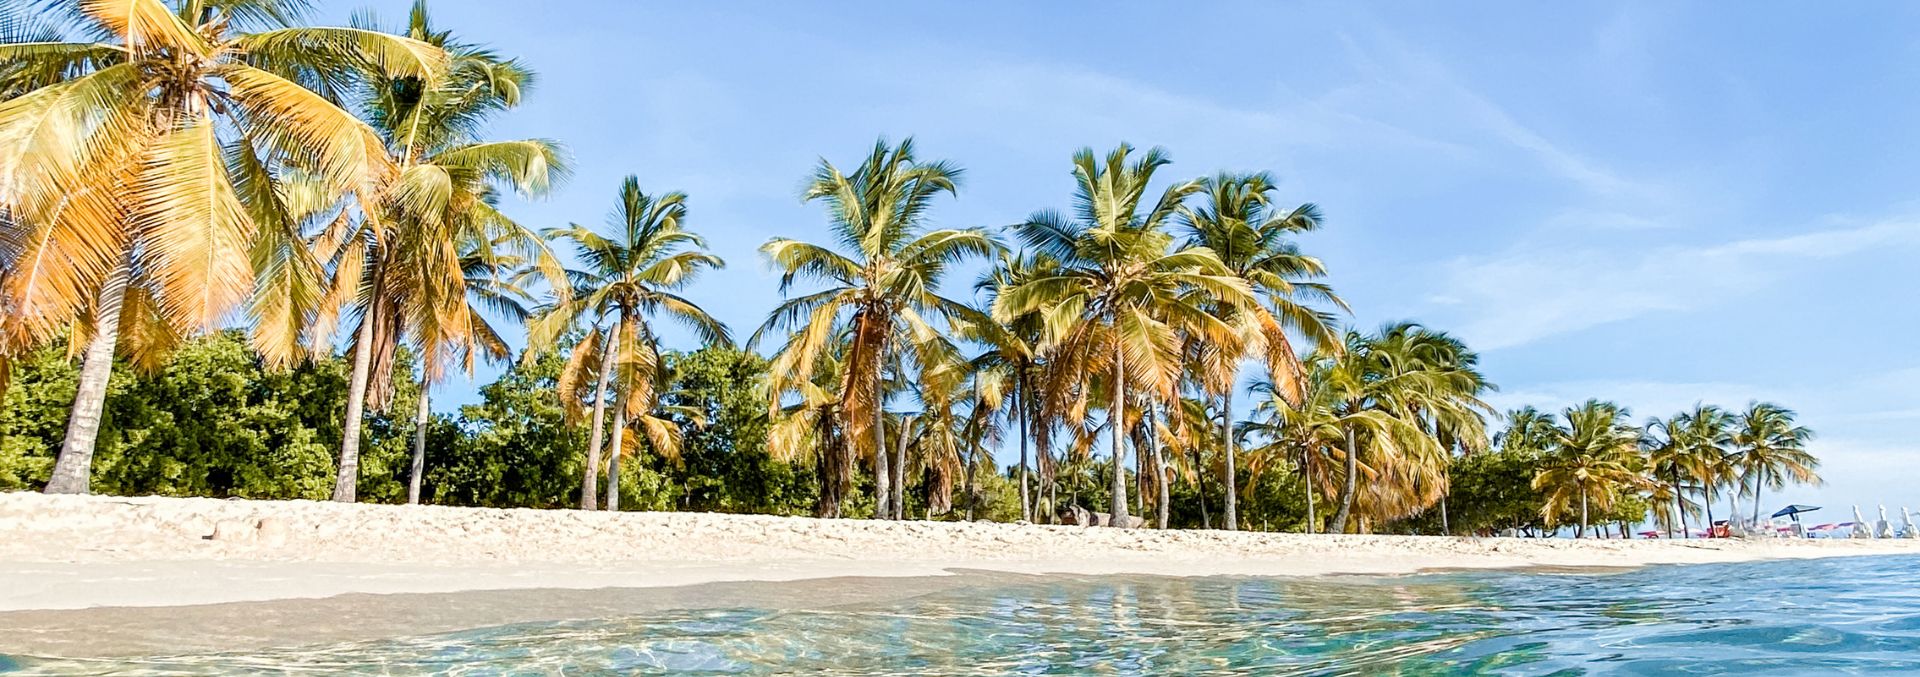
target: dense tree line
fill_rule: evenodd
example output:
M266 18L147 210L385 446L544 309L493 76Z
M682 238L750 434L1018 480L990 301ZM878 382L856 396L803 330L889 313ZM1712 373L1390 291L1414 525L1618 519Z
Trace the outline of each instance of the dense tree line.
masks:
M331 496L349 366L341 359L314 361L286 370L268 369L235 330L196 338L175 350L164 368L147 373L122 361L106 402L94 470L95 487L104 493L324 500ZM764 378L765 360L739 351L715 348L667 355L673 402L701 415L707 423L687 436L678 462L653 457L623 469L627 504L643 509L802 514L812 510L814 483L808 471L772 459L765 446L767 422L764 402L735 384ZM550 354L516 365L480 389L481 401L429 419L424 500L439 504L498 507L568 507L576 501L586 445L582 429L568 422L553 390L565 363L559 354ZM62 351L49 347L15 364L15 380L0 414L0 490L40 489L47 481L59 445L78 370ZM366 501L405 502L418 389L403 386L367 420L368 433L357 490ZM405 369L418 370L412 355L397 358Z

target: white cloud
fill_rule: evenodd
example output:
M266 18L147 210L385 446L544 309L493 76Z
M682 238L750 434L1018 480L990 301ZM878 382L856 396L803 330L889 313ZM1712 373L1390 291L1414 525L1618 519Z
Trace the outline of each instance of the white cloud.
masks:
M1696 309L1757 288L1788 272L1779 265L1785 262L1838 258L1884 248L1920 246L1920 221L1893 220L1862 227L1825 230L1783 237L1740 240L1709 246L1675 246L1617 251L1526 247L1493 257L1464 257L1447 264L1436 296L1462 300L1457 306L1471 309L1458 331L1479 347L1489 350L1522 345L1547 337L1659 312Z

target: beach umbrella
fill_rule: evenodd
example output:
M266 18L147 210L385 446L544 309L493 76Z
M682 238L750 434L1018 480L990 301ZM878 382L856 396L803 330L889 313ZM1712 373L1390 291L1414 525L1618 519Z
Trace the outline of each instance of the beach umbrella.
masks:
M1814 506L1798 504L1791 504L1772 514L1771 517L1777 518L1785 516L1791 517L1794 522L1800 522L1799 514L1819 510L1820 506Z

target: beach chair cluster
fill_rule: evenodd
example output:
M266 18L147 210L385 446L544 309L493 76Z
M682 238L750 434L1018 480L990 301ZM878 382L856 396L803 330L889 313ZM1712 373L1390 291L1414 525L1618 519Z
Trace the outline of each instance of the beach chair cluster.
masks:
M1877 519L1869 519L1864 516L1858 506L1853 506L1853 521L1804 526L1797 517L1801 513L1819 509L1811 506L1789 506L1789 508L1805 508L1790 514L1785 509L1758 529L1758 535L1791 538L1908 539L1920 539L1920 527L1916 525L1910 508L1903 507L1898 528L1889 518L1885 505L1879 506ZM1779 524L1777 520L1784 515L1790 516L1793 520L1788 524Z

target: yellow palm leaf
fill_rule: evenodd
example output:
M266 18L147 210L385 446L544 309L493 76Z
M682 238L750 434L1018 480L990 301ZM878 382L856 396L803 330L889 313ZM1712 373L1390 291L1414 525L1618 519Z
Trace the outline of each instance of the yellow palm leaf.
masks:
M187 25L160 0L79 0L80 10L120 37L133 52L154 52L168 50L191 53L203 56L210 55L212 47L193 28Z
M271 61L288 60L280 57L288 57L303 63L331 64L345 68L357 62L371 64L388 78L435 79L445 72L450 58L444 50L426 42L366 29L323 27L296 27L253 33L236 38L229 44L244 54L258 56Z
M146 104L140 93L140 72L132 66L114 66L74 81L47 87L0 104L0 205L17 221L31 225L44 225L89 214L70 213L71 201L102 174L112 174L135 155L145 137ZM117 219L86 225L96 229L117 230Z
M143 271L160 292L159 306L164 316L180 328L213 327L246 296L253 283L249 252L255 225L231 185L212 119L200 118L174 130L152 143L140 173L128 190L132 224L142 243Z
M170 355L184 340L183 334L166 319L158 301L147 288L136 285L129 287L123 300L118 339L119 351L135 369L147 374L156 374L163 370Z
M314 92L271 72L232 63L216 70L228 84L235 99L255 123L254 131L268 146L287 154L292 165L311 172L336 195L354 190L367 191L390 180L397 172L377 134L366 124Z
M327 289L321 265L300 233L297 223L301 220L283 198L280 182L260 161L251 144L243 142L229 150L236 192L249 209L257 231L251 247L251 262L254 273L254 290L248 302L252 345L270 368L282 368L305 356L303 338Z
M147 137L144 99L139 95L139 72L131 66L113 66L82 78L0 103L0 205L13 219L15 230L0 256L0 265L9 271L0 293L11 305L12 320L4 328L12 341L30 345L47 340L93 300L95 290L110 268L122 262L127 235L123 207L118 197L130 163Z
M369 247L365 238L352 237L345 240L337 251L319 250L327 253L320 254L332 262L333 270L325 296L318 308L308 338L308 349L315 354L326 354L332 350L333 334L338 327L341 311L358 298L367 281ZM345 231L349 220L343 213L336 222L336 230Z

